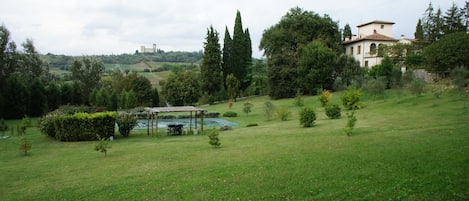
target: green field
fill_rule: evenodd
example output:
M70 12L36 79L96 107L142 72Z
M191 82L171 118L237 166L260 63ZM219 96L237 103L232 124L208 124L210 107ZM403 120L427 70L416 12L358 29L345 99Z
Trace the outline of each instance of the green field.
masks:
M217 149L210 147L207 135L173 136L148 136L144 133L133 133L126 139L119 136L112 144L107 156L93 150L95 142L58 142L39 133L36 127L27 128L27 136L32 142L32 149L29 156L22 156L16 136L0 141L0 200L469 200L469 108L463 109L461 98L451 92L444 92L439 99L429 93L419 98L406 93L398 99L392 91L387 91L387 98L374 100L370 98L363 100L363 108L357 111L357 126L352 136L346 136L343 131L346 121L344 111L340 120L328 120L316 97L304 97L306 106L315 108L318 118L314 127L305 129L299 124L298 107L293 105L293 99L271 101L277 108L283 106L289 107L293 114L288 121L273 120L267 121L264 115L263 105L268 97L258 97L237 101L231 110L237 112L238 116L228 120L240 123L239 127L220 133L221 148ZM223 113L230 110L225 102L214 106L204 106L208 111ZM242 112L244 101L253 103L252 112L247 115ZM334 94L332 102L339 103L340 94ZM244 127L249 123L259 123L258 127ZM12 128L19 121L7 121Z

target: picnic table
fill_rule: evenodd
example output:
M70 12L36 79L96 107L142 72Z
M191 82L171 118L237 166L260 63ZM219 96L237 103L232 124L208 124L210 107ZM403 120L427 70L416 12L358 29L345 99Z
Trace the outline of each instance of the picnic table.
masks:
M181 135L183 132L183 124L168 124L167 127L167 135Z

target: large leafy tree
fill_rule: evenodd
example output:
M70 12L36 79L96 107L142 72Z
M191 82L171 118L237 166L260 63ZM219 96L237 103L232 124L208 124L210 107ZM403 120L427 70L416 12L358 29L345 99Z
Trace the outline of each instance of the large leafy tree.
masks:
M72 73L72 77L79 85L80 91L83 96L83 100L89 100L89 96L93 89L100 88L100 80L104 72L104 65L102 61L95 57L91 57L85 56L78 59L73 62L71 69Z
M424 53L428 66L428 70L435 72L442 73L448 73L453 69L457 67L468 68L469 64L469 34L464 32L459 32L451 34L446 35L439 41L437 41L428 46L424 49Z
M190 105L198 101L199 97L199 89L198 76L195 72L191 71L184 71L177 74L171 74L168 78L164 83L162 87L162 93L161 93L169 104L178 106L185 105Z
M336 66L336 52L326 46L325 44L320 41L313 41L305 46L303 50L300 58L298 64L298 74L302 76L298 78L302 91L309 94L313 94L319 89L332 89L334 80L333 75L334 69Z
M214 96L220 91L223 84L223 78L221 64L222 60L221 55L218 32L211 26L207 31L206 42L204 42L204 53L201 66L201 71L200 69L201 75L201 87L204 91L206 93L210 96Z
M349 86L357 82L361 81L363 74L363 70L360 66L359 61L355 60L353 56L344 54L341 54L337 59L337 67L333 70L335 70L334 75L333 77L337 79L339 76L341 81L344 86Z
M297 7L291 9L286 15L282 17L281 21L275 25L264 31L259 48L263 50L268 60L269 94L271 97L276 99L281 98L294 97L298 89L298 84L297 82L299 77L297 68L299 59L302 55L302 50L306 45L315 40L320 40L328 47L337 52L341 51L340 43L341 37L337 23L333 21L330 17L326 15L322 17L315 13L310 11L305 11Z

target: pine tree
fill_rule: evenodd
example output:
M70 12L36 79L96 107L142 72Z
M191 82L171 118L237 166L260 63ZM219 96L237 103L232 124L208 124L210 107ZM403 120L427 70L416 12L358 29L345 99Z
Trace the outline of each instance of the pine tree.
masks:
M218 32L211 26L207 31L206 41L204 44L204 53L202 62L201 67L201 87L208 95L213 96L217 94L220 91L223 81L221 65L221 52L220 48Z
M463 14L458 8L454 2L453 2L452 6L448 9L443 18L444 22L444 34L448 34L463 31L467 30L463 23Z

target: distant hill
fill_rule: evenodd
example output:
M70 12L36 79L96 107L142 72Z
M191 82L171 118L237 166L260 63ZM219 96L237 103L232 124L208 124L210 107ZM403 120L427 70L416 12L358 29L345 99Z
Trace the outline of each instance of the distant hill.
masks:
M130 65L142 63L156 62L179 63L190 63L194 64L199 62L202 58L202 51L197 52L193 52L171 51L169 52L159 51L155 53L138 53L132 54L110 55L94 55L102 60L104 64L125 64ZM50 54L41 55L41 59L51 67L62 70L66 70L71 64L75 58L80 57L78 56L57 55L48 53Z

